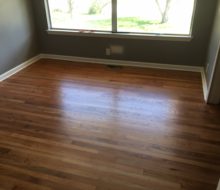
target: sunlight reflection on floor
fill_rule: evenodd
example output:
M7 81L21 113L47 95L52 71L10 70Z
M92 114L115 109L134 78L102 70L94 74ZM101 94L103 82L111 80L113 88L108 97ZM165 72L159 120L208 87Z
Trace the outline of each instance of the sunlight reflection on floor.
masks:
M155 124L155 120L159 122L160 121L166 122L173 118L178 112L178 108L174 101L170 101L168 94L158 94L150 92L150 93L143 89L143 90L137 92L134 88L122 89L119 86L113 89L94 86L81 85L67 82L68 83L62 83L59 88L60 100L59 99L63 112L63 117L77 121L86 121L90 124L94 122L104 126L111 123L112 127L119 125L132 127L132 123L140 125L135 125L135 126L143 129L148 128L159 130L157 126L151 126L151 122ZM145 122L143 122L143 118L146 118ZM127 122L125 124L125 118Z

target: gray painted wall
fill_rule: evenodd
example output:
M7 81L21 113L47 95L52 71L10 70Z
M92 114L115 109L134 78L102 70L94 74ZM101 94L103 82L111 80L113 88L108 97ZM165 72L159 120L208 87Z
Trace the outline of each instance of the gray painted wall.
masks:
M220 0L218 0L217 9L215 17L212 31L211 36L211 37L208 50L208 54L206 64L206 71L208 86L212 85L211 84L211 80L213 72L214 72L216 61L218 54L220 42Z
M79 56L83 57L104 58L110 58L105 56L105 48L112 44L121 45L126 49L124 55L109 57L113 59L118 59L136 61L151 62L184 65L200 66L205 64L207 48L215 10L216 0L198 0L198 1L193 32L194 39L190 42L184 42L154 41L148 40L126 39L112 39L106 38L84 37L49 35L46 33L47 25L44 4L44 0L33 0L40 42L41 52L46 53Z
M213 77L213 80L210 87L210 90L208 98L208 103L213 104L219 104L220 102L220 54L219 54L217 63L215 69Z
M36 39L34 22L33 15L33 8L30 0L0 0L0 74L1 74L20 64L30 58L34 56L39 52L38 47L36 43Z
M216 15L215 16L213 28L209 45L207 60L206 65L206 74L209 91L208 99L208 103L211 103L216 104L220 103L220 86L219 88L220 80L220 0L218 0Z

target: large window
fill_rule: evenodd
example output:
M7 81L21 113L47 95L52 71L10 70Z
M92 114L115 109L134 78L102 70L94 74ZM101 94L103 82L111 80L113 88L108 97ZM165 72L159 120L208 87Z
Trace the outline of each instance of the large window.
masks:
M96 32L123 33L135 34L153 34L190 36L195 5L195 0L45 0L48 11L48 17L50 29L71 30L79 31Z

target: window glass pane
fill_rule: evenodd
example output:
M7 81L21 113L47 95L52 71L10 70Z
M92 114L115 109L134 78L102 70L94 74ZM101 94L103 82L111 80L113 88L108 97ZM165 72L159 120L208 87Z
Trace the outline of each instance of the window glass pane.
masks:
M112 11L111 4L111 0L48 0L50 12L52 29L53 28L67 29L90 30L96 30L111 31L112 28L111 23L111 17Z
M170 34L178 34L189 35L191 31L191 25L194 7L194 0L134 0L118 0L118 6L117 10L118 16L117 23L118 21L118 32L126 32L147 33Z

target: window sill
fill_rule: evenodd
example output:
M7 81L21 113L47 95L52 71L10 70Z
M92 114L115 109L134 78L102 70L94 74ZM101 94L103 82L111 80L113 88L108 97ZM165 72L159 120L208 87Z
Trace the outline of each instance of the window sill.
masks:
M54 29L51 29L47 30L47 33L53 35L73 36L77 36L96 37L115 38L134 39L154 40L161 41L178 41L189 42L192 40L192 36L176 35L172 35L154 34L144 34L126 33L118 33L104 32L100 32L82 31L64 30Z

